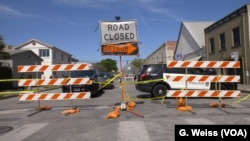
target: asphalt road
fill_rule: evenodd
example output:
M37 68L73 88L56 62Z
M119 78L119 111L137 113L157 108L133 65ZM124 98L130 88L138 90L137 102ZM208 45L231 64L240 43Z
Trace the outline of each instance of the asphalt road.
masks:
M40 101L40 105L50 105L53 109L39 112L34 109L39 105L37 101L26 102L18 101L17 97L1 100L0 101L0 141L86 141L161 141L165 140L170 141L175 141L175 125L183 124L188 125L200 124L211 125L250 125L250 99L241 99L248 95L244 92L240 98L222 99L222 102L226 104L226 108L213 108L209 107L209 103L214 102L219 102L219 99L211 98L194 98L186 99L187 105L192 106L192 111L180 111L176 110L177 102L176 98L170 98L155 100L150 99L150 95L135 90L134 85L128 85L122 90L118 84L114 89L109 90L105 90L101 96L96 98L80 100L61 101ZM116 119L106 119L106 115L113 110L112 106L120 105L122 101L122 93L127 96L130 100L137 103L137 104L132 113L127 111L121 111L120 117ZM78 106L81 112L64 116L61 111L72 108L70 106ZM56 89L49 92L61 92L61 89ZM8 126L9 132L3 133L7 128Z

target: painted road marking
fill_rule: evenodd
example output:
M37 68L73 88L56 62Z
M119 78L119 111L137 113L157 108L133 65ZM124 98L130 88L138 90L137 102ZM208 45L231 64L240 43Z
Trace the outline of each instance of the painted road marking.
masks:
M1 114L5 114L16 113L21 112L34 111L34 108L30 109L32 108L28 108L24 109L15 109L5 110L1 110L0 112L0 116Z
M47 123L38 123L34 124L26 124L22 126L11 131L10 132L5 134L0 137L0 141L21 141L38 131L43 128L47 125L49 124Z
M131 141L151 141L151 140L148 134L144 124L142 121L121 121L120 123L119 121L118 134L118 141L122 141L126 140Z
M182 119L184 120L189 124L217 124L207 119L201 118L194 118L190 119L186 118L188 119Z

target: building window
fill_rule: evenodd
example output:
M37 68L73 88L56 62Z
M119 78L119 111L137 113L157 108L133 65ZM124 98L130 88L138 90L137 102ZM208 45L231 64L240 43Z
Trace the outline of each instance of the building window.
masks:
M240 31L239 27L237 27L232 30L233 34L233 46L240 46Z
M210 40L210 53L215 53L215 47L214 38L210 38L209 42Z
M39 49L39 56L42 57L49 57L50 56L49 51L49 49Z
M225 38L225 34L223 33L221 34L220 35L220 49L221 51L226 50L226 45Z

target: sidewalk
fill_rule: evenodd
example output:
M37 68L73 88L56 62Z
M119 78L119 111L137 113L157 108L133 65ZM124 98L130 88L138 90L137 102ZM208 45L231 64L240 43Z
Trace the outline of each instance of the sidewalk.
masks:
M238 90L241 90L243 92L250 92L250 85L238 84Z

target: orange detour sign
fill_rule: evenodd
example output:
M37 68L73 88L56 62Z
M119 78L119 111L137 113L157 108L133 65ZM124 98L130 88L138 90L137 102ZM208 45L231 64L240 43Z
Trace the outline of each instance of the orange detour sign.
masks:
M127 43L123 44L118 44L106 45L102 45L102 54L105 55L137 55L138 53L138 44L136 43Z

